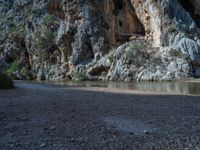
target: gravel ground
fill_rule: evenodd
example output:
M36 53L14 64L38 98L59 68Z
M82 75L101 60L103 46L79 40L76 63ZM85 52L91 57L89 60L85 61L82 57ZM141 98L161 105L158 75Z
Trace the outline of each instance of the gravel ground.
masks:
M164 149L175 150L173 149L200 150L200 97L196 96L163 95L155 94L144 94L135 92L131 93L115 90L101 90L97 88L93 89L76 88L70 87L20 82L16 82L16 89L10 90L6 90L0 91L0 149L3 150L53 150L110 150L152 150L156 149L160 150Z

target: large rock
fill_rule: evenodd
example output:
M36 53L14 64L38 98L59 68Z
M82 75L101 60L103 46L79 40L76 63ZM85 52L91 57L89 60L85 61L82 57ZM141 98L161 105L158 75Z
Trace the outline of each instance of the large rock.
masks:
M1 72L0 73L0 89L7 89L15 87L14 86L13 81L11 79Z
M200 42L199 38L198 41L197 41L187 38L182 37L175 45L175 47L176 49L181 51L182 53L187 55L187 56L191 58L191 60L197 63L200 63Z
M108 73L107 79L113 81L117 81L115 80L122 81L128 81L133 80L135 75L137 71L149 58L149 53L147 52L147 48L145 45L141 45L145 43L144 42L142 39L141 41L129 42L126 43L117 48L117 49L114 53L114 57L112 65Z
M136 76L135 74L135 79L139 81L169 81L177 79L179 80L182 79L187 79L191 76L193 76L192 67L188 59L187 55L182 54L182 53L175 49L170 48L166 48L162 50L162 52L150 61L148 62L144 65L138 70Z

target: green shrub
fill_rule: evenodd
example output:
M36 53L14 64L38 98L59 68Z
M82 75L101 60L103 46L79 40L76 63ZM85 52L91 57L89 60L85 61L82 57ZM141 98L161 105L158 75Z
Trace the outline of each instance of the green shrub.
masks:
M14 7L14 3L11 1L5 1L4 4L4 6L9 7L7 8L12 9Z
M134 44L129 47L134 51L137 51L141 49L143 49L143 47L137 44Z
M52 15L48 15L44 18L43 23L44 25L49 26L49 24L53 24L56 20L56 18Z
M77 68L71 72L71 76L73 80L80 81L84 81L86 78L86 68L85 68L79 67L81 68Z
M113 60L114 62L114 51L110 51L110 53L108 54L108 58L112 64Z
M109 72L104 71L102 73L101 71L101 76L106 77L108 73Z
M27 77L29 72L29 70L24 66L20 65L20 62L16 60L12 63L11 63L10 67L5 71L5 73L8 77L12 77L12 74L17 71L19 71L20 75L24 77Z
M10 77L11 77L12 73L18 70L16 69L19 69L19 65L20 65L19 61L15 60L11 65L10 68L5 71L5 74Z
M45 39L43 37L39 36L38 38L37 36L36 43L37 47L38 51L37 49L37 54L39 62L43 62L44 61L45 53L45 52L47 45L46 46L47 43Z
M48 48L50 47L54 45L55 45L55 43L56 33L50 29L46 28L47 29L44 29L40 31L34 33L35 40L38 52L37 50L37 54L38 56L39 62L43 62L46 54L46 50L50 49Z
M14 86L13 81L8 77L4 74L0 72L0 89L7 89L15 87Z
M139 66L143 65L146 61L146 60L150 59L150 58L149 54L145 53L145 46L141 46L137 44L134 44L130 46L125 49L126 53L125 52L126 56L125 54L126 58L124 59L126 59L126 63L130 65L131 64L133 64Z
M189 57L186 57L186 60L191 63L192 61L191 57L187 56Z
M22 67L21 71L20 69L20 74L25 77L27 77L29 72L27 68L26 67Z
M182 52L178 50L171 48L169 52L170 56L179 57L182 55Z
M85 71L78 71L80 72L76 72L74 75L75 79L80 81L84 81L85 79Z
M154 3L158 1L156 0L151 0L150 3Z
M171 26L168 30L169 33L173 33L176 32L176 29L172 27Z
M46 38L45 37L46 41L47 41L51 44L55 44L56 34L55 32L50 29L45 29L47 30L44 30L43 34L44 34Z
M133 50L134 49L128 48L126 52L126 62L127 60L128 64L131 64L133 60L134 57Z
M30 6L23 7L25 8L23 10L25 15L29 15L29 17L32 13L33 14L32 8L31 4Z
M11 27L9 31L11 35L12 34L15 34L22 38L22 37L25 38L26 34L26 30L24 24L23 23L11 21L11 23L14 23L12 29Z

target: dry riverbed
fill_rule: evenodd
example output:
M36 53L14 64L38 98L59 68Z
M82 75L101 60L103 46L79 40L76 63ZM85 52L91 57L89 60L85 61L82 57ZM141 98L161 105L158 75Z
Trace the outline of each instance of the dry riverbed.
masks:
M169 149L169 150L176 149L200 149L200 97L194 96L167 95L163 94L133 91L129 91L101 88L80 88L31 83L20 82L16 82L16 88L11 90L4 90L0 91L0 149L5 150L33 150L37 149L46 150L99 150L130 150L134 149L138 150Z

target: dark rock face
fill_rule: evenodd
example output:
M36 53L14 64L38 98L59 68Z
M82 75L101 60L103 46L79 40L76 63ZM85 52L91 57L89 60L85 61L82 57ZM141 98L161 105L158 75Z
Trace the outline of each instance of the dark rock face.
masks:
M128 81L133 80L168 80L200 76L200 31L199 27L200 17L200 4L198 0L100 0L22 0L12 1L0 0L1 4L0 9L1 14L0 27L0 50L2 66L6 68L12 67L14 61L19 62L19 68L14 70L13 76L19 77L29 75L24 79L42 79L52 80L69 79L75 79L79 76L81 79L100 80L124 80Z
M200 23L200 10L199 12L200 8L200 1L196 0L178 0L183 7L185 9L190 13L191 17L195 20L199 27Z

